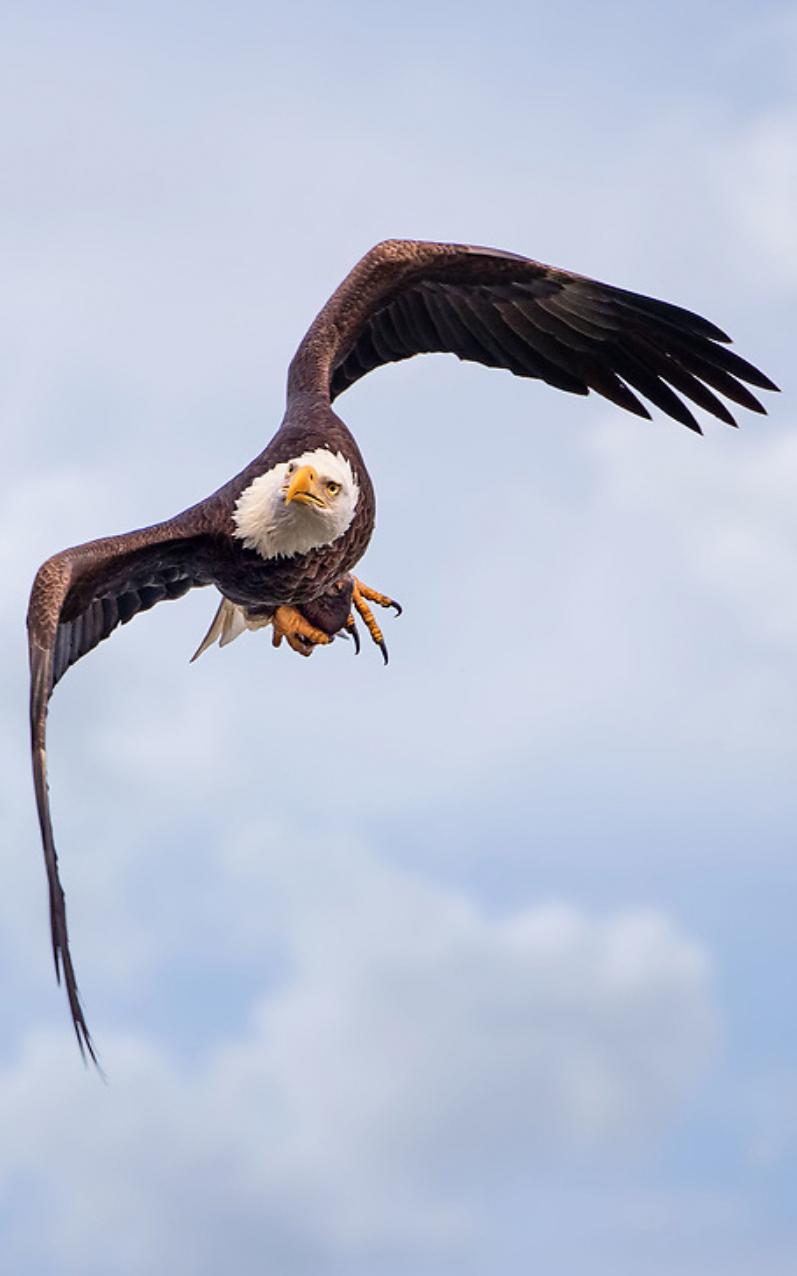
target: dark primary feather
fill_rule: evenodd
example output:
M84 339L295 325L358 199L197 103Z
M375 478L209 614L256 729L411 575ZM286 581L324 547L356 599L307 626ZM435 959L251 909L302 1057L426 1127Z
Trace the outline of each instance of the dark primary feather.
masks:
M288 391L320 390L333 399L374 368L427 352L450 352L464 359L543 381L569 393L587 394L591 389L632 413L648 417L643 398L692 430L701 431L684 398L731 426L737 423L714 391L755 412L765 411L744 383L770 390L778 388L761 371L725 347L730 338L714 324L687 309L498 250L410 241L385 241L365 255L317 317L293 360Z

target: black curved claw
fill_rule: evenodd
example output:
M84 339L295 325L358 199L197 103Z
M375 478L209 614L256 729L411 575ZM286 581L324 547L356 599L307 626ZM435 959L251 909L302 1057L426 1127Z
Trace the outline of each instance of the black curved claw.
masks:
M402 614L403 610L401 604L394 600L390 600L390 605L395 611L395 615L397 619Z
M360 635L356 623L352 620L350 624L347 624L345 632L351 635L354 645L355 655L359 655L361 648Z
M389 662L389 658L387 646L383 638L377 645L378 645L382 654L385 667Z

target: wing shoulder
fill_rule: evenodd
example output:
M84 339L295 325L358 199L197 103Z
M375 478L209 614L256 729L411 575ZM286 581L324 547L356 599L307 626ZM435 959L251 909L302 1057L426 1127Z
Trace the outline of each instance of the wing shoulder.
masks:
M365 254L337 288L314 321L300 345L289 368L288 395L307 391L330 394L335 371L357 344L371 318L414 284L425 278L429 280L464 277L478 281L520 266L536 271L543 269L539 264L501 250L458 244L393 238L380 241ZM416 335L410 342L411 348L397 357L408 357L425 349ZM387 362L396 356L388 355L379 362Z

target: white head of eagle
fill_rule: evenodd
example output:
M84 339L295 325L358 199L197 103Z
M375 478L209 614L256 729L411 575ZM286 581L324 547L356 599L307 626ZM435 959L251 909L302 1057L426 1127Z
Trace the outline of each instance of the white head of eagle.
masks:
M244 546L255 550L265 559L303 554L336 540L346 532L353 519L359 495L359 487L349 461L339 452L335 453L326 448L318 448L275 466L255 480L240 494L233 513L236 537L243 541Z

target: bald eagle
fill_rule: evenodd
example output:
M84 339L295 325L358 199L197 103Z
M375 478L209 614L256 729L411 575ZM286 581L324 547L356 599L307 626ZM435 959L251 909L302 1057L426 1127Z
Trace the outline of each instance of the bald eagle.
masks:
M36 574L29 605L30 705L34 783L48 881L52 945L57 977L63 976L78 1044L96 1063L96 1054L78 995L49 806L46 766L46 718L50 694L67 669L123 623L165 599L177 599L193 587L214 585L223 599L195 658L217 639L223 646L245 630L269 626L276 646L283 640L303 656L355 629L358 613L387 660L385 641L369 603L401 610L392 599L364 585L352 572L368 545L374 525L374 491L357 443L330 404L347 388L376 367L427 352L446 352L585 396L591 389L637 416L650 417L639 395L693 431L702 432L684 398L731 426L737 424L720 396L757 413L765 410L747 386L777 390L771 379L726 347L729 339L718 327L688 310L497 249L443 243L391 240L378 244L359 261L314 320L289 366L285 416L267 447L239 474L201 502L162 523L66 549L47 560Z

